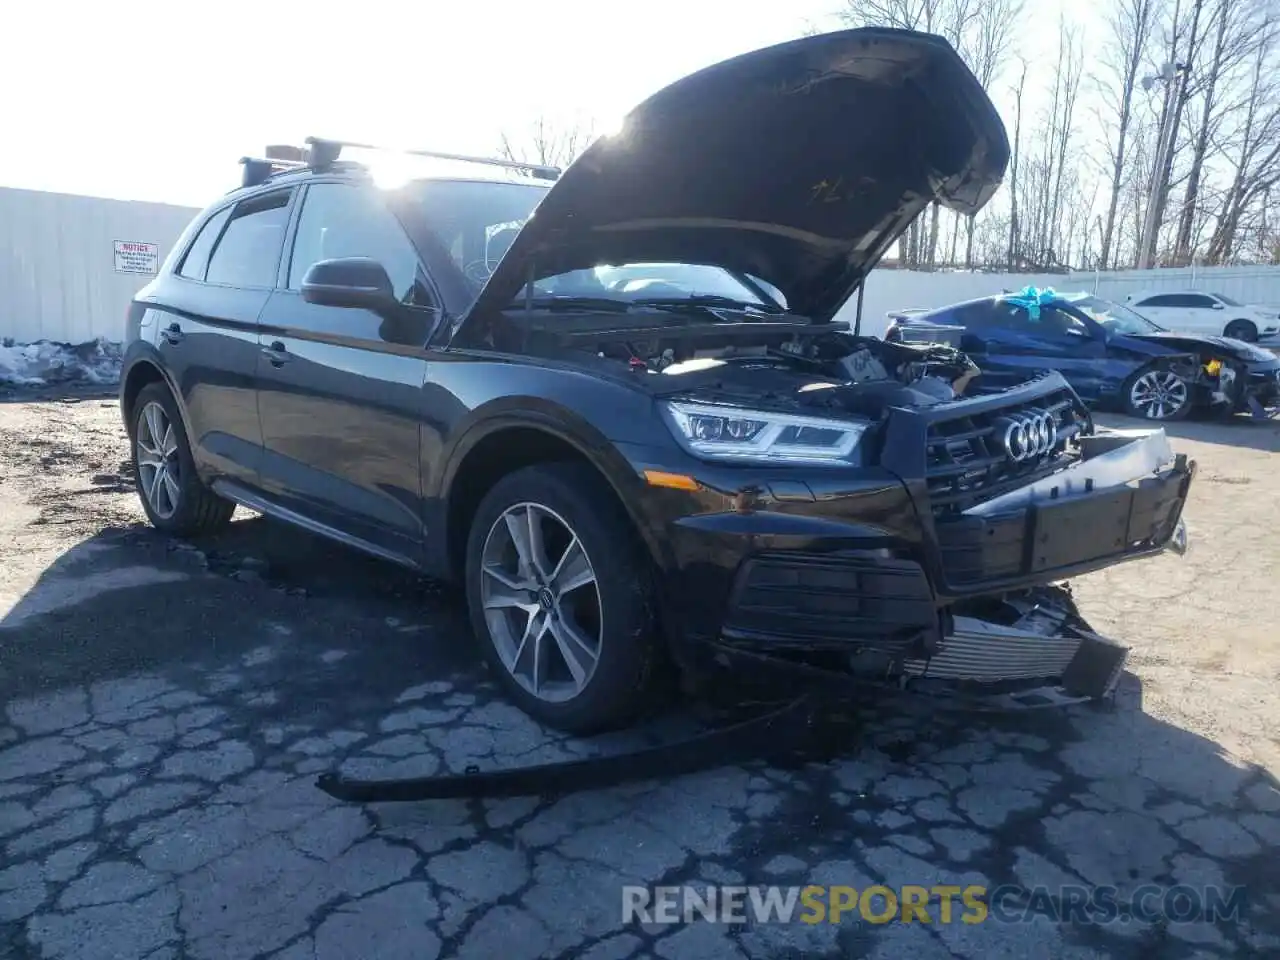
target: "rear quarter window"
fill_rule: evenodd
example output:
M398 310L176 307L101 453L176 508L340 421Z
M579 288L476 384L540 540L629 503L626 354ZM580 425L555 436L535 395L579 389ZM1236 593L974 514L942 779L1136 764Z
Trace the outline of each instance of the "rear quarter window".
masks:
M289 210L290 190L282 190L242 200L233 210L211 255L205 279L209 283L241 287L272 288L275 283Z
M177 271L178 275L195 280L204 281L209 261L209 256L231 213L231 208L229 207L210 217L201 228L183 257Z

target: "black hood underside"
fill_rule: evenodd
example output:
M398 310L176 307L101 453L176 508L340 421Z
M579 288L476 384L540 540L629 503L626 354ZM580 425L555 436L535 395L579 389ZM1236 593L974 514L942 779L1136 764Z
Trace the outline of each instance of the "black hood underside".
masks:
M665 88L630 112L619 134L599 139L565 173L544 198L486 285L472 312L506 308L527 281L605 263L681 262L717 265L757 277L781 289L793 313L829 321L915 216L934 200L963 213L977 212L998 188L1010 154L1005 129L984 90L950 45L934 35L870 27L809 37L750 53L704 69Z

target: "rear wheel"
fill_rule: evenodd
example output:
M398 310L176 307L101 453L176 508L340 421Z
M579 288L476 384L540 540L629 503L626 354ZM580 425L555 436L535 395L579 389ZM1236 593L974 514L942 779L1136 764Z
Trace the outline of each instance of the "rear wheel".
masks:
M1252 343L1258 341L1258 329L1254 323L1246 319L1237 319L1230 322L1224 330L1224 336Z
M1146 368L1138 371L1127 379L1122 388L1122 399L1125 411L1129 415L1138 418L1159 421L1181 420L1191 413L1191 391L1187 383L1171 371L1154 368Z
M595 472L584 464L548 463L522 469L502 478L482 501L473 520L467 548L466 582L471 621L490 667L510 698L532 717L555 728L582 735L624 725L646 708L654 691L658 657L657 629L649 567L628 518Z
M236 506L214 494L198 477L181 417L172 395L164 384L154 383L143 388L136 399L133 412L132 453L136 488L148 520L156 529L178 536L210 533L227 526Z

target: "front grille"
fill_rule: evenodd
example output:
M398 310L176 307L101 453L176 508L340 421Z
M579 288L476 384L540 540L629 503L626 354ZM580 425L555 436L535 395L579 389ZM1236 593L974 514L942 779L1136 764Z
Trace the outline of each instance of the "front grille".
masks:
M926 440L926 477L933 514L940 518L960 513L974 505L1044 477L1067 465L1075 456L1071 442L1080 429L1072 393L1064 389L1029 402L931 422ZM1004 447L1002 441L1004 425L1009 418L1043 415L1050 414L1056 426L1057 440L1050 452L1017 462Z

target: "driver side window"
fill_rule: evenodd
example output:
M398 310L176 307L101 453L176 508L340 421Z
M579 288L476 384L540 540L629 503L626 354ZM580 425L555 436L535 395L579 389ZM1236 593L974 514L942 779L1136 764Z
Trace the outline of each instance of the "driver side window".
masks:
M418 255L398 221L368 193L356 186L334 183L319 183L308 186L297 229L289 271L288 290L299 291L306 272L315 262L338 258L365 257L378 261L388 273L397 300L407 305L431 306Z
M1041 312L1041 323L1045 331L1052 334L1063 335L1073 334L1087 337L1090 331L1087 325L1076 317L1066 311L1052 308L1043 308Z

